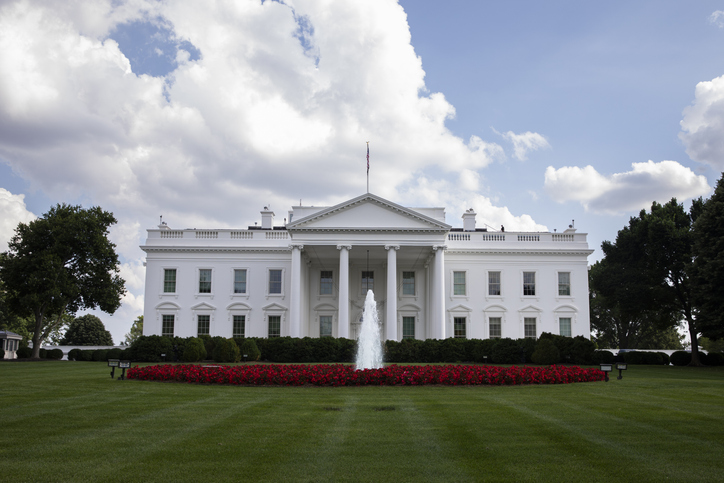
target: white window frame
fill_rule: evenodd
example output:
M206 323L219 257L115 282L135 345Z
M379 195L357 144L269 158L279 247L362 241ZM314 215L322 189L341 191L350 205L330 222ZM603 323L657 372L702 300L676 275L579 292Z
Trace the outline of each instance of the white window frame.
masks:
M537 316L525 316L529 314L525 314L523 318L523 338L530 338L536 340L538 337L540 322L539 323L540 318ZM534 319L534 333L533 337L526 335L526 319Z
M500 334L494 338L503 338L503 327L504 319L502 314L497 314L495 315L487 315L487 320L486 320L488 327L488 338L493 340L492 332L492 328L491 319L495 318L500 320Z
M252 337L249 332L250 326L250 322L251 308L247 304L239 302L233 302L226 308L227 312L227 323L224 325L229 328L229 337L234 337L233 326L233 316L240 315L245 317L245 333L244 337Z
M279 335L274 337L282 337L283 316L282 314L274 313L270 313L265 315L266 322L266 326L267 338L272 338L270 330L270 317L279 317Z
M329 335L323 337L336 337L335 336L335 318L333 313L329 312L321 313L317 316L319 335L320 338L324 336L322 334L321 328L322 330L321 321L322 317L329 317L330 321L330 331Z
M400 340L406 339L404 332L404 322L406 318L413 320L412 331L413 333L411 339L417 339L417 317L414 315L401 315L401 323Z
M539 279L538 270L521 270L520 281L521 279L520 291L521 297L528 299L539 299L540 295ZM525 273L534 273L534 287L535 295L525 295Z
M336 294L335 288L339 285L334 283L337 279L336 275L335 270L331 269L318 269L319 277L319 282L318 293L319 297L334 297ZM322 272L331 272L332 274L331 290L330 293L322 293Z
M286 269L279 267L267 267L266 286L266 297L276 297L285 298L285 273ZM280 293L270 293L270 277L271 271L281 271L281 282Z
M503 270L498 270L492 269L486 271L486 279L485 290L486 298L491 299L503 299L503 289L502 291L503 284ZM500 294L496 295L490 295L490 273L499 273L499 284Z
M556 289L555 293L557 298L569 299L573 297L573 272L570 270L560 270L556 272ZM561 273L568 273L569 279L568 283L569 291L569 295L561 295L559 291L560 285L559 278Z
M215 285L214 280L214 269L211 267L198 267L196 270L196 287L195 289L196 293L196 297L208 297L213 298ZM201 278L201 270L208 270L211 272L210 279L210 292L200 292Z
M234 338L242 337L245 338L247 337L247 329L248 317L246 314L242 314L232 313L231 315L230 313L231 325L231 337ZM234 322L235 324L234 318L236 317L243 317L244 319L244 335L240 336L237 335L234 331Z
M231 297L237 297L248 298L250 289L250 282L249 284L250 276L250 271L248 267L231 267ZM241 270L246 271L246 288L245 292L235 292L235 286L236 282L235 279L236 271Z
M469 338L469 315L453 314L452 321L452 338L456 338L467 339ZM455 329L456 319L464 319L464 330L465 332L463 337L458 337L455 333Z
M207 335L211 336L211 314L209 313L202 313L200 314L196 314L196 331L197 337L201 335ZM208 317L208 334L200 334L199 332L201 320L199 319L202 317Z
M559 335L569 337L573 337L573 318L570 316L559 316L557 317L558 325L558 329ZM561 328L561 321L565 319L569 320L568 321L569 327L568 325L569 334L563 334Z
M173 328L172 333L170 337L174 337L176 333L175 328L176 330L176 314L161 313L161 330L160 332L161 336L169 336L164 334L164 327L163 325L164 321L164 317L172 317L173 321L172 320Z
M360 293L364 298L367 294L367 290L364 286L363 281L363 274L366 272L372 272L372 287L373 293L377 282L377 270L374 268L366 269L366 268L359 271Z
M417 271L415 270L400 270L400 278L401 284L400 289L400 297L417 297L418 290ZM413 273L413 294L405 294L404 292L405 286L404 279L405 281L404 274L407 273Z
M179 272L180 271L178 267L172 267L166 266L161 268L161 289L160 293L164 296L178 296ZM165 292L165 275L167 270L175 270L174 292Z
M468 288L470 281L468 270L464 269L450 269L450 299L459 298L467 300L469 292ZM463 273L465 278L465 294L455 294L455 273Z

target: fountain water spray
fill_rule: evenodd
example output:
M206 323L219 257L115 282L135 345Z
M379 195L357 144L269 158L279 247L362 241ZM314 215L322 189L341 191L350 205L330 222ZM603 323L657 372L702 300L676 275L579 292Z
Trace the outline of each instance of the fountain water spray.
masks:
M365 302L361 329L358 341L356 365L356 370L369 369L377 369L383 367L383 356L380 329L376 304L373 291L368 290Z

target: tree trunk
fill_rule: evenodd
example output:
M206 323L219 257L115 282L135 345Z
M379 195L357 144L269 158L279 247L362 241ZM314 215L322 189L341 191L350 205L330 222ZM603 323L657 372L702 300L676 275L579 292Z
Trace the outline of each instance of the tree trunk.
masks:
M687 320L688 328L690 333L691 345L691 359L690 366L702 366L705 364L702 364L699 357L698 342L698 335L696 330L694 330L694 321L691 320Z
M39 311L36 311L35 316L36 320L35 324L35 328L32 339L33 345L31 358L40 358L39 352L41 343L42 335L43 331L42 330L43 317L43 313Z

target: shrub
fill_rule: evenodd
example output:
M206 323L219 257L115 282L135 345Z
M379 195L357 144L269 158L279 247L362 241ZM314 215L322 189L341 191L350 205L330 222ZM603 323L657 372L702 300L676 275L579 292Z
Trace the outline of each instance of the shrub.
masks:
M436 339L426 339L422 344L419 352L420 358L420 362L435 362L439 361L439 345L440 341Z
M137 361L146 362L162 362L161 354L166 354L167 358L173 351L172 340L169 338L156 335L141 336L130 346L130 354L126 358Z
M520 363L532 362L532 355L535 350L537 340L533 338L524 338L522 339L518 339L517 342L521 349L521 354L519 362Z
M449 338L442 340L439 349L439 358L437 362L446 362L450 363L455 362L462 362L465 355L464 344L464 339L456 338Z
M521 348L518 344L517 341L509 338L502 338L498 340L493 349L492 358L492 362L498 364L515 364L520 363L521 357Z
M217 342L212 356L214 361L222 363L229 362L238 362L240 359L240 350L236 343L233 339L229 338L230 339L223 339Z
M75 348L70 350L68 356L68 360L72 360L79 361L83 360L82 357L82 352L79 348Z
M313 352L315 355L314 362L339 362L339 350L340 344L337 339L330 337L323 337L321 338L311 339L310 342L313 347Z
M32 349L28 347L21 347L16 351L16 355L18 359L24 359L32 357Z
M582 336L577 336L572 339L572 343L570 347L570 363L578 365L588 365L593 363L593 355L595 351L595 344L590 340Z
M258 348L254 339L247 338L243 340L243 341L240 347L240 355L243 357L246 353L246 361L256 361L260 359L261 353Z
M699 359L700 363L706 365L710 365L709 363L707 354L701 351L699 351L698 356L699 354Z
M106 349L97 349L92 352L92 360L95 361L107 361L108 357L107 356L108 350Z
M122 357L122 349L118 348L114 348L112 349L108 349L107 352L106 356L106 360L111 359L121 359Z
M607 364L614 363L615 357L613 353L609 351L605 350L596 350L592 357L592 363L597 365L602 363Z
M39 351L39 357L42 359L46 359L47 357L47 352L49 352L45 349L41 348Z
M56 349L49 350L47 355L49 360L50 359L56 360L60 360L62 359L64 354L63 353L62 349L56 348Z
M541 339L537 342L535 350L532 355L532 362L539 365L549 365L558 363L560 360L560 352L551 339L545 338L547 339Z
M85 361L92 361L92 355L94 351L89 349L86 349L81 351L82 360Z
M182 357L182 362L197 362L201 361L205 359L207 355L205 347L204 342L201 338L196 338L192 337L187 339Z
M670 361L674 366L684 366L688 365L691 361L691 353L684 351L676 351L670 355Z
M710 352L707 356L707 361L708 365L713 366L719 366L724 365L724 354L715 352Z
M657 353L661 355L662 363L663 365L667 365L667 367L670 363L670 358L668 354L663 352L659 352Z
M5 357L5 353L4 349L0 348L0 359L4 359Z

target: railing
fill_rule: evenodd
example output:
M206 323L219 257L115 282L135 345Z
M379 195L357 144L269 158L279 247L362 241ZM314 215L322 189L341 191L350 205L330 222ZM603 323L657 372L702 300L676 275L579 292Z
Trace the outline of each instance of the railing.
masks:
M214 239L218 238L218 231L196 231L195 236L198 240L199 238L203 239Z
M172 230L174 231L169 231L163 230L165 231L160 231L160 238L183 238L183 231L178 231Z
M482 236L482 240L485 241L505 241L505 235L503 234L483 234Z
M575 240L575 236L572 234L553 234L552 237L552 241L557 242L572 242Z
M521 234L517 235L517 240L520 242L539 242L540 240L540 236L538 235L519 235Z
M470 239L470 234L468 233L449 233L448 236L448 240L461 241L469 241Z
M266 239L287 239L288 237L288 232L284 231L270 231L272 232L267 231L266 233L265 231L266 237Z
M253 239L253 232L249 231L233 231L231 232L230 233L230 238L233 239Z

